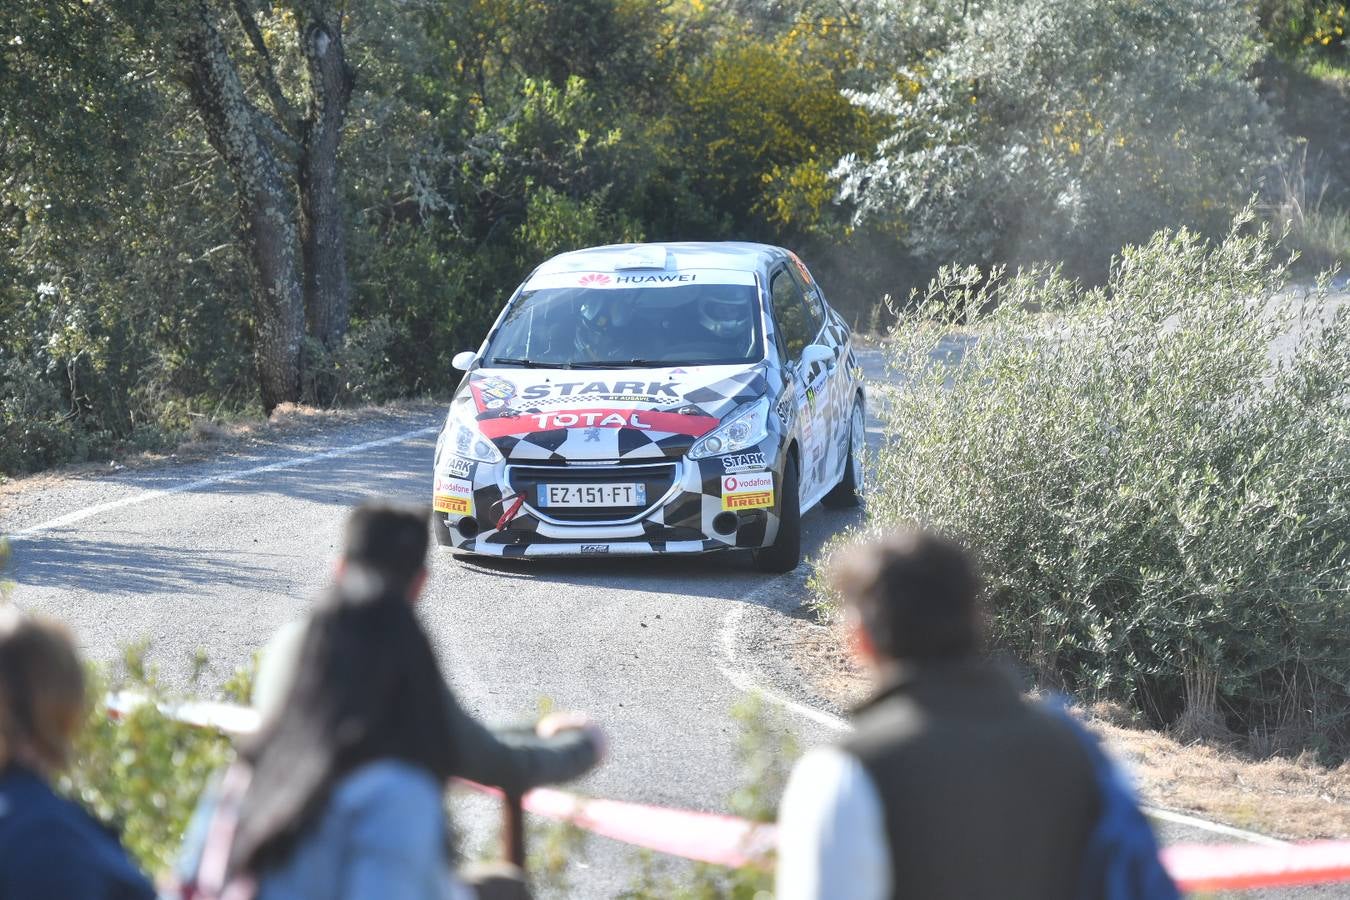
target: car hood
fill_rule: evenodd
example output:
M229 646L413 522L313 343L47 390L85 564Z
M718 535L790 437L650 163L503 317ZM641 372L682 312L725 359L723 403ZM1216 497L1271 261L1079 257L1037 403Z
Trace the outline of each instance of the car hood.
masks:
M682 455L700 437L715 428L727 413L766 394L765 362L755 364L602 370L487 368L470 373L453 402L470 408L484 434L511 460L579 460L664 458Z

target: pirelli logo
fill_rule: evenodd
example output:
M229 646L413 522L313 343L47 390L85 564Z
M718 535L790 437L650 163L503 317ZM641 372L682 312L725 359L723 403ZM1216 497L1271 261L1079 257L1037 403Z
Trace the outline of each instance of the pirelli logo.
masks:
M472 513L472 503L471 498L446 494L436 494L434 498L434 507L436 511L455 514L468 515Z
M729 475L722 477L722 509L726 511L773 507L774 503L773 476L770 471Z
M732 510L769 507L773 505L773 491L762 491L753 493L743 493L723 496L723 509Z

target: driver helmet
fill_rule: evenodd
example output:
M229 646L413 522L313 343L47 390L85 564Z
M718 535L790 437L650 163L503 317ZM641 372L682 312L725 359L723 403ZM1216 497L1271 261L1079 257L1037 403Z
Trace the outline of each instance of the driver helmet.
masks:
M619 291L610 291L603 294L599 291L592 291L580 302L575 337L575 346L578 353L595 357L608 341L613 339L613 329L622 327L629 321L631 310Z
M745 333L750 324L751 309L742 296L720 295L715 292L703 294L698 301L698 314L700 322L706 330L720 337L729 337Z

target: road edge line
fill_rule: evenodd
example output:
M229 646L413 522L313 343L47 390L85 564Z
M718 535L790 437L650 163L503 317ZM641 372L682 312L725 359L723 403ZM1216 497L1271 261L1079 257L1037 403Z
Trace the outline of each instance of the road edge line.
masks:
M1149 817L1241 839L1256 844L1271 846L1290 846L1291 842L1258 833L1155 806L1141 804L1141 808Z
M412 439L439 430L439 424L382 438L253 467L214 475L166 488L158 488L71 512L7 534L0 535L0 539L21 540L43 532L77 523L104 513L174 495L243 479L253 475L296 468L323 460L356 454Z

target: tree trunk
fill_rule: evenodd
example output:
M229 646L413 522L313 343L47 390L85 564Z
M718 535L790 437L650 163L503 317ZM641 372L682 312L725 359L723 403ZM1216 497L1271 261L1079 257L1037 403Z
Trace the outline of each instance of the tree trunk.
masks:
M308 74L309 106L301 131L301 150L298 175L301 208L300 227L305 274L304 303L310 334L329 350L339 347L348 327L351 292L345 257L345 233L341 205L338 154L345 114L353 85L353 76L345 60L340 17L327 8L301 23L300 39Z
M224 160L238 191L242 232L255 314L255 349L262 405L269 414L281 402L299 400L301 351L304 323L304 304L297 253L294 197L275 155L261 133L262 115L250 101L211 14L203 3L189 13L177 47L191 97L204 122L208 139Z
M296 237L290 196L249 195L240 197L244 223L243 234L249 265L250 285L255 307L255 350L261 401L267 415L280 403L299 401L301 392L301 348L304 331L303 304L295 258Z

